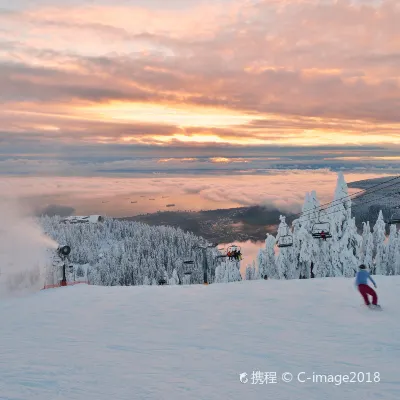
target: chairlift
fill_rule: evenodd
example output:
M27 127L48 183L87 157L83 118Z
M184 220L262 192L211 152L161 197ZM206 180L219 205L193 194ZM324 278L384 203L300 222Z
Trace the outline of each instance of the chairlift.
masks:
M229 246L228 247L226 253L226 258L227 256L230 260L235 259L236 261L240 261L242 258L241 247L233 244Z
M185 260L187 261L183 261L183 263L185 266L188 265L194 265L194 261L192 260ZM185 269L184 274L185 275L190 275L192 274L192 270L188 269Z
M312 228L312 236L315 238L319 239L332 238L330 223L328 222L318 222L314 224Z
M280 248L284 248L291 247L293 246L293 237L292 235L288 233L288 234L280 236L278 240L278 244L276 245Z
M397 211L397 212L392 213L389 220L386 223L390 225L396 224L400 224L400 212ZM396 206L395 208L397 208Z
M190 283L192 273L193 272L188 270L184 272L183 283L185 285L189 285Z
M241 251L241 247L233 244L231 245L227 248L227 253L237 251L241 252L239 251Z
M279 237L277 245L279 248L283 248L292 247L293 245L293 236L290 232L289 226L286 225L286 234Z
M280 248L288 247L292 247L293 245L293 236L290 231L289 226L286 224L285 223L286 233L283 235L279 235L277 246Z

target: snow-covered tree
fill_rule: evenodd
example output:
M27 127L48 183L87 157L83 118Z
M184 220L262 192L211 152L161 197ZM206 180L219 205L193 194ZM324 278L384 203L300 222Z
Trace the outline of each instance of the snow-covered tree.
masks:
M350 277L354 275L360 262L362 255L361 247L363 239L358 233L356 228L355 221L351 216L351 200L348 193L348 187L343 175L343 173L339 172L334 195L334 199L331 205L327 207L326 211L330 219L332 239L330 239L330 256L331 270L329 276L345 276Z
M241 281L242 279L240 272L240 264L226 259L220 263L217 267L215 272L215 276L214 283L225 283L232 282ZM239 268L238 265L239 264Z
M284 247L279 249L279 252L276 258L276 266L279 278L282 279L295 279L295 269L293 251L293 246L290 247ZM286 222L286 217L281 215L280 218L280 224L278 228L277 240L278 244L280 240L292 234L289 227Z
M142 223L105 218L104 223L92 224L63 224L60 217L50 217L44 216L39 219L40 224L46 234L59 243L71 246L70 260L73 265L91 264L87 272L87 277L91 284L102 285L130 285L155 284L164 277L170 283L169 277L173 278L175 282L179 282L179 277L183 277L184 271L182 260L190 254L194 246L204 240L190 233L185 233L181 230L170 227L153 227ZM203 276L201 254L194 253L193 257L195 264L192 268L192 283L203 283ZM214 275L215 267L212 261L216 255L216 250L211 250L207 252L210 277ZM59 281L59 276L54 279Z
M373 229L374 251L375 254L374 267L372 272L376 274L383 274L386 272L385 257L386 256L385 251L385 242L386 238L385 231L385 223L383 217L382 211L380 211L376 222Z
M148 277L149 276L145 276L143 281L143 285L150 285L150 281Z
M395 275L397 271L397 260L399 257L399 245L398 234L397 230L396 225L392 224L394 225L390 225L390 232L387 247L385 268L380 269L387 275Z
M256 268L254 260L252 264L248 264L246 268L246 275L245 279L248 280L253 280L257 279L257 273Z
M174 269L172 275L173 276L169 279L168 284L171 285L179 285L179 279L176 269Z
M359 261L361 252L360 251L362 241L362 237L357 233L357 229L355 223L355 219L350 219L347 224L346 228L343 232L343 236L340 240L340 259L342 267L341 275L346 277L350 277L354 276L358 269Z
M259 274L260 279L265 279L265 277L275 279L279 279L279 275L277 270L275 258L275 250L276 238L272 235L267 233L267 236L265 242L265 248L260 250L258 256L258 265L259 271L258 276Z
M293 223L294 229L293 233L294 237L294 253L297 260L296 265L296 273L298 274L298 278L302 279L306 279L311 278L311 263L313 259L313 254L314 240L310 232L308 232L305 225L300 226L300 222L296 219Z
M337 182L334 194L334 198L332 204L328 206L326 211L331 217L331 232L334 240L338 240L342 237L350 222L351 218L351 200L348 193L348 187L345 181L344 176L341 171L338 175Z
M316 191L312 191L311 193L306 193L305 200L302 209L302 213L299 219L300 225L306 229L307 231L311 232L314 224L319 221L320 209L320 204L318 200Z
M371 231L370 224L369 222L363 223L362 243L360 259L360 264L365 264L370 270L373 266L374 246L374 244L373 235Z

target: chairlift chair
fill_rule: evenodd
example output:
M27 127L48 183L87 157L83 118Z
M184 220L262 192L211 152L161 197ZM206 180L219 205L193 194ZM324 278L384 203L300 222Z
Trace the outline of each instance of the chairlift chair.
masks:
M183 261L183 263L185 266L188 265L194 265L194 261L192 260L186 260L188 261ZM190 269L185 269L184 273L185 275L189 275L193 273L192 272Z
M323 233L325 234L325 238L332 238L330 223L328 222L318 222L314 224L312 228L312 235L313 237L318 239L323 238L322 232Z
M229 257L229 259L233 258L232 254L235 252L238 254L238 258L234 257L235 259L240 261L241 260L243 259L241 251L241 247L233 244L229 246L228 247L226 253L226 257ZM228 255L229 254L231 255Z
M390 225L396 224L400 224L400 212L398 211L391 213L390 219L386 222L386 223ZM400 208L400 207L394 207L396 208Z
M230 245L227 249L227 253L230 252L237 251L241 251L241 247L236 245Z
M287 234L279 237L277 246L280 248L285 248L294 246L293 245L293 236L289 234Z

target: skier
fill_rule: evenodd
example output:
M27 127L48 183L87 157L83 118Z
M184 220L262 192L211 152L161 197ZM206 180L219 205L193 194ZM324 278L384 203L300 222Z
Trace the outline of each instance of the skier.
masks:
M321 238L325 241L326 241L326 235L323 229L320 234Z
M359 291L363 298L365 303L369 308L379 309L382 307L377 304L378 299L375 290L368 285L368 280L372 280L371 281L376 289L377 286L375 282L368 271L366 270L366 266L363 264L359 266L359 270L356 276L355 284L358 288ZM369 300L368 295L372 295L372 304L370 304Z

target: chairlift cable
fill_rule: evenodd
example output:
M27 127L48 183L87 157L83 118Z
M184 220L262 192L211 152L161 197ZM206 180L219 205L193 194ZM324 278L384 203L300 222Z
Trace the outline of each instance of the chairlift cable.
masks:
M387 198L391 196L393 196L393 194L387 194L387 195L379 197L380 198L375 198L368 201L361 202L358 204L353 206L352 209L356 208L362 205L377 201L382 199ZM339 210L335 210L337 211L334 211L324 214L324 217L328 215L333 214L338 212L342 212Z
M380 197L361 202L358 204L352 207L353 209L366 204L388 198L389 197L393 196L398 193L396 192L392 192L388 194ZM327 224L329 227L329 231L330 229L330 222L328 221L321 221L319 218L318 221L313 224L313 231L315 225L320 225ZM324 214L324 217L335 213L341 212L341 210L335 210L337 211L332 211L328 213ZM315 232L314 237L316 238L320 238L320 232ZM327 238L331 238L331 232L325 232ZM387 187L395 186L397 184L393 184L388 186Z
M313 211L309 210L306 212L297 214L293 214L296 216L300 216L301 219L301 217L314 214L316 211L319 214L323 211L331 207L324 208L326 209L322 209L320 208L324 206L318 206L320 207L316 207L312 210ZM369 201L363 202L360 203L353 206L352 207L352 208L356 208L362 204L366 204L372 201L375 201L392 196L399 193L400 192L391 192L391 193L381 197L377 199L373 199ZM380 190L396 186L396 185L400 184L400 181L399 183L395 183L384 187L379 189ZM329 215L333 213L340 212L338 211L335 211L324 214L324 216ZM365 194L373 193L376 191L370 192L366 192L365 190ZM336 199L335 202L340 200L341 199ZM346 196L345 198L346 198L350 196Z
M400 182L393 184L389 185L385 187L374 190L373 189L380 187L380 186L398 179L400 179L400 175L390 179L379 184L374 185L369 188L354 193L321 205L316 207L312 210L308 210L297 214L291 214L296 217L296 216L300 217L310 215L316 212L320 212L340 204L343 200L347 199L351 200L352 197L359 195L365 195L376 192L376 191L388 188L400 184ZM337 202L339 204L333 204ZM358 198L362 196L358 196ZM388 196L383 196L386 197Z
M382 183L375 185L368 189L360 191L325 204L315 208L311 211L303 212L295 215L301 216L299 217L310 215L318 211L318 222L313 224L313 232L316 225L328 225L329 227L327 232L324 231L325 235L325 240L332 237L330 230L330 223L329 221L321 221L320 218L321 211L324 211L329 208L333 207L333 203L340 201L344 199L353 197L358 194L362 193L364 195L375 192L378 190L386 189L398 185L400 182L394 183L383 188L372 190L373 189L400 178L400 176L397 176L386 181ZM292 235L287 234L282 236L278 240L278 247L289 247L293 245L293 240ZM383 196L366 201L363 201L353 206L352 209L356 208L360 206L399 194L399 192L395 192L393 191ZM322 238L320 235L322 230L318 230L312 235L316 238ZM283 238L288 238L286 237L291 237L292 243L282 243L284 242ZM341 210L336 210L324 214L324 217L334 213L341 212ZM331 204L331 206L326 208L321 207ZM287 228L288 231L288 225Z

